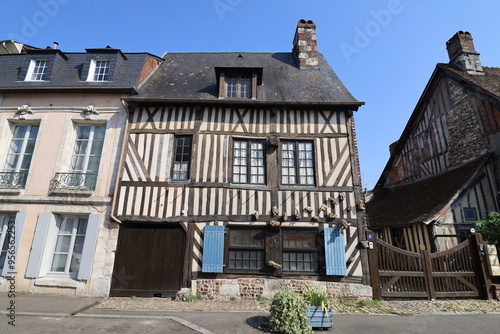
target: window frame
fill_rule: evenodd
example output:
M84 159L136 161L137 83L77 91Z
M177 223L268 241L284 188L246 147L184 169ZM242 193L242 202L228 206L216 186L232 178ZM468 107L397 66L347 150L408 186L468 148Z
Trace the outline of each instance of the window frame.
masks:
M220 72L218 80L219 82L219 98L241 100L256 99L257 97L258 74L256 70L240 69L229 69ZM248 96L241 96L241 81L242 77L248 77L249 81L249 92ZM236 96L228 97L228 86L230 77L236 78Z
M25 81L40 82L47 81L49 65L49 60L45 59L31 59L30 62L26 75L24 82ZM36 65L38 64L36 63L40 63L43 62L43 67L41 67L42 71L41 72L39 71L40 67ZM35 78L40 75L40 79Z
M96 57L91 59L88 75L86 81L93 82L110 82L109 78L111 77L111 59L107 58ZM103 62L108 63L106 67L98 67L98 62ZM95 72L99 69L102 69L103 68L105 71L105 73L99 73ZM96 80L96 76L103 76L104 78L100 80Z
M87 174L95 174L97 175L101 166L102 154L104 150L104 145L106 137L106 132L107 128L106 125L98 124L87 124L75 123L75 136L73 141L72 150L70 151L69 170L71 172ZM92 147L96 141L95 138L96 128L103 128L104 134L103 139L98 141L102 141L101 148L99 154L99 161L95 171L93 170L89 173L89 162L91 157L97 156L96 154L92 154ZM90 127L89 139L82 140L78 139L80 129L84 127ZM80 153L75 153L77 146L77 142L83 142L85 141L87 142L86 146L86 150L84 154ZM76 157L83 157L83 161L82 165L84 166L81 170L74 167L73 159Z
M314 140L281 140L280 143L279 172L280 170L280 184L286 186L315 186L317 183L317 176L315 164L315 149ZM311 150L306 152L311 152L311 159L301 159L300 156L299 144L304 144L311 144ZM285 168L294 170L295 183L286 182L285 184L284 180L285 175L284 171ZM294 156L293 158L284 157L284 151L283 145L287 143L294 143L294 150L285 150L293 152ZM312 175L306 174L305 179L312 177L312 183L302 183L300 173L301 169L312 169ZM300 162L304 160L312 162L312 166L301 167ZM293 166L284 166L284 159L293 160ZM286 177L290 178L291 174L287 174Z
M464 221L477 221L478 219L477 212L476 208L472 207L464 207L463 209ZM469 214L472 212L473 213L473 217Z
M231 174L231 181L233 184L244 185L267 185L267 175L266 142L264 139L242 138L233 138L232 143L231 161L232 165ZM237 158L241 158L241 156L236 157L236 149L237 151L236 143L246 143L246 164L242 164L236 165L235 163ZM263 162L261 166L258 165L254 166L253 167L252 163L252 144L260 144L261 146L262 158L256 157ZM252 174L252 168L263 168L263 174ZM262 176L263 182L251 182L253 176L258 178ZM245 169L245 173L235 173L235 167L243 168ZM241 182L241 176L246 176L246 182ZM235 175L239 175L240 180L236 181ZM259 150L253 150L256 151L261 151ZM241 148L238 149L242 150Z
M7 261L6 260L10 243L10 229L14 228L15 220L15 214L1 214L0 217L0 277L3 276L2 274L5 268L4 266ZM21 236L16 236L16 238Z
M190 175L191 171L191 165L193 150L193 135L174 135L173 141L172 162L171 175L170 182L187 182L191 179ZM179 146L178 143L180 139L185 139L183 140L189 139L189 145L182 145L183 148L189 147L189 151L187 154L183 149L181 155L183 157L187 156L187 160L182 159L178 161L177 158L177 150ZM187 166L187 171L176 170L176 166L182 166L185 162ZM178 176L176 176L176 173L180 173L183 172L186 174L186 178L181 178Z
M85 246L87 228L89 223L89 216L69 215L62 215L56 221L55 229L56 233L53 248L50 254L50 262L48 272L48 276L68 276L74 278L78 276L82 259L84 244ZM66 252L56 251L58 241L60 236L68 236L68 234L61 233L61 224L66 224L69 219L77 219L76 227L73 225L68 246L68 251ZM81 245L81 252L75 254L80 256L74 259L79 261L77 271L70 271L75 253L75 242L78 237L83 237ZM64 255L64 253L67 257L64 270L62 271L53 270L54 262L56 255ZM84 234L78 232L82 218L85 222Z
M238 273L242 274L246 273L253 274L265 274L266 270L266 250L267 228L264 226L228 226L226 230L225 251L224 263L225 265L225 273ZM230 251L239 251L261 251L263 257L262 262L263 265L262 268L234 268L230 267ZM253 246L231 245L231 235L236 231L244 231L242 230L259 232L264 234L262 242L262 246Z
M266 261L271 258L270 253L277 250L269 249L269 243L272 239L276 241L276 234L268 230L267 226L248 226L250 225L238 226L232 225L226 227L226 238L224 247L225 253L224 258L225 274L265 274L270 270ZM320 255L324 251L323 247L321 231L317 228L308 228L288 227L280 229L277 235L279 244L279 248L281 252L278 256L282 261L278 263L282 266L282 271L290 275L311 275L318 276L323 274L323 261ZM247 268L232 268L230 254L231 250L261 250L263 255L263 267L259 269ZM284 256L285 251L300 253L313 253L313 270L286 270ZM252 246L231 245L231 234L235 231L243 231L241 230L254 231L258 231L264 234L262 247ZM313 234L315 248L295 247L285 247L285 233L309 233ZM280 261L275 258L273 261L277 262Z
M311 274L320 275L320 262L319 249L321 244L318 240L319 235L319 231L317 229L309 228L287 228L285 229L281 229L282 257L283 272L291 273L306 274ZM285 269L285 252L287 251L290 253L301 254L312 253L312 261L309 262L313 265L313 270L297 270ZM285 235L286 233L312 234L313 234L314 242L314 247L285 247ZM292 262L291 260L286 262ZM297 259L296 262L300 262ZM301 261L304 263L306 261Z

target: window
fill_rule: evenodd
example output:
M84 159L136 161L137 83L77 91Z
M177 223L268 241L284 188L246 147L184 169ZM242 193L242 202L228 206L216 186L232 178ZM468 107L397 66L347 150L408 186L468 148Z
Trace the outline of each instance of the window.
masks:
M48 61L44 60L32 60L30 63L26 77L25 81L42 81L46 80L47 71L48 67Z
M282 229L283 237L283 271L297 271L301 272L310 271L318 272L318 262L316 238L317 234L316 230L294 229Z
M87 80L88 81L108 81L111 61L110 60L100 59L93 59L90 66L89 73Z
M189 167L191 154L192 136L175 136L175 147L174 149L175 153L173 167L172 180L189 180Z
M265 268L265 244L266 232L264 229L242 228L233 228L229 230L228 259L228 270L259 271L263 271Z
M4 167L3 177L0 181L0 187L23 188L25 184L32 158L39 127L34 125L16 125L15 127Z
M9 247L10 237L9 233L13 233L10 230L14 228L15 218L14 216L0 216L0 246L1 244L0 253L0 276L2 274L6 260L7 255L7 251Z
M57 228L57 237L50 271L55 272L68 274L71 273L78 273L82 256L83 247L87 228L88 218L70 217L65 217L56 222Z
M257 99L257 86L262 84L262 68L215 68L219 86L219 91L218 98L244 99Z
M474 208L463 208L464 216L465 220L468 221L475 221L477 220L477 216L476 209Z
M71 171L85 173L97 173L99 167L106 129L105 126L95 126L78 126L77 131L77 135L71 160Z
M97 214L91 214L86 216L66 215L58 215L50 213L41 213L38 217L25 275L30 278L38 278L48 276L63 276L80 280L89 280L91 276L92 268L96 246L99 226L100 226L101 215Z
M282 184L315 185L314 178L313 144L312 141L282 141L281 150L281 170Z
M76 130L77 134L71 157L69 173L56 173L50 184L50 190L56 190L62 189L65 190L75 190L94 191L97 181L97 177L103 146L106 128L105 126L87 125L89 126L78 126Z
M252 80L251 75L228 75L226 78L226 97L231 98L252 98Z
M265 184L265 164L264 141L257 141L236 139L234 140L233 161L233 182L236 183Z

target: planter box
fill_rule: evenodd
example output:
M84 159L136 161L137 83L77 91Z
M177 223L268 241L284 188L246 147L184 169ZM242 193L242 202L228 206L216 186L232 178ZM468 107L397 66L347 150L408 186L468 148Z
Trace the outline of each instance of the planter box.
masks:
M306 308L307 317L310 323L311 327L316 328L329 328L333 326L333 320L332 311L330 308L327 313L324 313L321 306L310 306Z

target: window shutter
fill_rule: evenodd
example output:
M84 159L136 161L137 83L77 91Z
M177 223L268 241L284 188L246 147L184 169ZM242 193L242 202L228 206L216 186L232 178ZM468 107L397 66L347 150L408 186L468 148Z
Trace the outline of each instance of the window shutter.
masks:
M14 258L17 264L17 256L21 239L24 226L27 214L25 213L17 213L15 219L15 223L14 227L13 236L15 241L14 246ZM8 263L9 261L9 256L13 256L7 252L7 256L6 256L1 276L11 276L17 270L11 270L11 269Z
M39 273L46 240L48 230L50 225L51 215L50 213L42 213L44 214L39 214L30 254L25 276L29 278L35 278L39 277Z
M205 226L204 229L203 258L202 272L222 273L224 265L223 263L224 259L224 226Z
M98 233L98 229L101 216L98 214L91 214L89 217L85 237L80 266L77 279L82 280L89 280L90 278L92 266L93 262Z
M347 276L345 253L344 236L341 232L340 228L325 228L324 231L325 255L326 267L326 275Z

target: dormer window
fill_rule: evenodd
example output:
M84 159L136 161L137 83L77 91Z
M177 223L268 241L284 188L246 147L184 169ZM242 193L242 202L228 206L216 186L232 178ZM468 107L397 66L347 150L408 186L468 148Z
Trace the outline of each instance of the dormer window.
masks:
M219 86L219 98L238 99L256 99L257 95L257 86L261 83L262 72L262 68L216 68L217 77Z
M47 74L48 70L48 61L46 60L31 60L25 80L26 81L45 81L46 79Z
M106 59L92 59L87 80L88 81L108 81L110 69L111 61Z
M226 97L231 98L252 98L252 77L249 75L227 75L225 83L226 87Z

